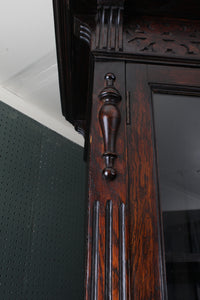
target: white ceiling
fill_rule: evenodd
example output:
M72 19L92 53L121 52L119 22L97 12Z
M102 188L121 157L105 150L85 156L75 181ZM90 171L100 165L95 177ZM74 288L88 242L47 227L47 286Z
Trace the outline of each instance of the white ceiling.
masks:
M52 0L0 0L0 67L0 100L12 106L68 138L83 146L83 139L62 116L61 110L58 81L57 63L56 56L54 26Z

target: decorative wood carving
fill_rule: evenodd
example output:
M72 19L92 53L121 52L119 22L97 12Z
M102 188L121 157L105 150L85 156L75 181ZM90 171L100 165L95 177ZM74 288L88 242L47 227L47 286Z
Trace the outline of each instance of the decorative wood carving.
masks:
M114 237L113 224L113 201L109 199L106 203L105 212L105 300L113 300L113 289L112 284L113 272L115 272L113 265L113 241ZM119 211L118 212L119 216L119 239L117 240L119 267L119 300L127 300L126 281L126 241L125 234L125 204L121 203L115 212ZM99 241L99 219L100 205L99 201L94 202L93 215L93 235L92 258L92 273L91 282L92 280L91 289L91 300L95 300L99 299L98 294L98 271ZM115 260L116 258L116 252L115 254Z
M112 200L108 200L106 206L106 221L105 219L106 227L106 243L105 247L106 251L106 259L105 288L105 300L112 300L112 279L113 265L112 256L113 246L112 248L113 242L113 205ZM118 240L119 255L119 300L127 300L126 293L126 250L125 227L125 204L121 203L118 209L119 215L119 242Z
M120 102L121 98L125 99L125 64L121 62L105 62L95 61L95 75L93 90L92 117L90 130L89 165L90 163L89 181L88 229L87 240L88 249L87 254L86 291L86 300L127 300L121 296L123 290L127 297L129 287L129 281L127 264L128 260L128 249L127 245L128 239L128 230L125 237L125 226L128 226L127 222L128 218L126 217L126 223L123 223L121 211L121 202L125 206L128 200L127 189L127 154L125 148L124 138L126 134L126 120L125 116L126 108L125 101ZM110 127L105 126L106 134L109 139L108 145L112 145L110 141L111 135L113 142L117 132L116 148L111 146L111 150L119 157L115 160L116 168L118 173L114 181L105 181L101 171L104 167L104 161L102 154L107 151L104 146L103 141L102 129L99 122L101 118L104 125L107 122ZM94 204L98 198L99 204L98 252L98 285L97 299L94 299L92 291L94 284L93 278L94 260L94 223L93 216ZM99 116L103 105L107 105L109 114ZM114 113L110 117L109 107ZM113 74L117 75L116 82ZM105 76L105 85L102 84ZM109 70L110 74L106 74L107 70ZM114 133L112 128L114 123ZM128 214L127 209L124 214ZM122 224L126 225L122 228ZM117 126L118 130L115 132Z
M95 43L94 50L106 50L123 51L123 8L124 2L123 0L119 1L103 1L99 0L98 3L97 22L96 26L96 30Z
M74 18L74 33L77 38L79 38L84 41L90 46L91 40L91 30L89 26L85 23L83 22L79 19L75 17Z
M123 25L123 18L124 0L54 0L61 90L64 116L80 130L82 130L86 114L86 103L92 106L90 131L89 136L89 181L88 230L87 240L88 246L86 280L86 300L100 300L153 299L160 300L165 298L162 257L161 253L159 208L157 201L157 185L155 172L154 151L154 141L152 127L152 112L149 101L151 97L150 90L152 83L161 84L165 81L174 87L178 80L181 85L195 86L194 82L199 76L193 71L198 69L181 68L179 72L172 65L183 65L196 67L200 65L200 21L171 20L166 18L148 17L135 17L141 15L166 15L167 10L172 11L168 17L174 16L174 7L176 7L177 17L183 17L184 10L186 16L195 16L198 20L200 11L193 6L192 13L182 8L185 2L185 9L187 0L168 1L168 5L160 3L156 0L126 1L126 19ZM102 179L101 169L102 163L101 153L103 136L105 168L103 174L105 178L111 180L115 178L117 173L113 165L117 161L117 170L119 174L115 180L108 182ZM100 92L102 79L107 70L118 75L117 82L119 91L114 87L115 76L111 73L106 75L106 87ZM119 104L122 95L124 99L127 91L126 101ZM150 80L146 85L148 74L152 74ZM165 70L164 64L168 64L170 68ZM115 149L116 137L119 148ZM93 87L93 96L89 95ZM128 59L133 62L128 66ZM96 101L98 93L100 101ZM151 63L157 63L156 67ZM138 63L149 63L148 65ZM91 72L89 77L89 67Z
M148 18L139 19L128 25L126 25L125 32L125 52L151 55L177 57L192 58L196 59L200 57L200 22L178 21L162 18L164 19Z
M120 124L121 118L120 112L117 105L121 100L121 96L118 90L114 87L115 75L111 73L107 73L105 77L106 83L106 87L101 91L99 95L99 99L104 102L104 103L100 110L99 115L99 119L103 136L104 142L104 154L103 154L105 161L106 168L102 171L105 178L109 180L113 180L116 176L116 171L113 166L114 166L114 161L117 156L115 149L115 145L117 133Z

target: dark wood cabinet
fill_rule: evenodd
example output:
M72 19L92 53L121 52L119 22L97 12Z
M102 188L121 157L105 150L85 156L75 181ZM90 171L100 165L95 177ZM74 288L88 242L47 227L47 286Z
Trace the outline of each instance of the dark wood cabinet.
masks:
M170 299L200 299L200 273L199 264L200 258L198 231L200 220L198 202L200 195L198 188L198 154L198 143L193 142L198 139L199 124L197 112L200 99L200 5L194 1L188 1L173 3L169 1L151 1L151 8L146 0L139 3L132 1L76 1L54 0L60 83L63 113L86 138L86 155L88 162L88 212L87 257L85 289L86 300L115 299L153 300ZM184 191L176 190L181 184L178 176L191 168L195 174L185 176L188 186L183 183ZM173 197L169 192L165 198L162 189L163 181L165 188L175 189L176 193ZM189 193L190 188L192 193L182 205L180 195ZM192 138L175 140L178 133ZM191 250L180 243L187 239ZM194 162L184 163L189 156L194 158ZM176 184L176 188L170 180L174 178ZM190 229L186 239L186 227ZM181 277L181 271L187 275ZM192 283L187 285L189 277ZM167 104L162 106L159 101Z
M131 247L133 250L130 263L131 269L134 275L131 285L132 296L144 299L164 299L164 295L167 295L165 276L165 267L166 261L164 253L164 249L162 231L162 218L160 209L159 184L159 164L157 158L157 144L156 133L154 128L155 122L153 101L156 94L159 102L162 95L172 96L172 101L177 101L174 96L179 95L180 99L188 96L190 102L193 97L198 97L197 102L200 101L199 94L200 79L199 81L200 70L183 67L146 65L135 64L127 63L127 87L131 105L131 123L128 128L127 132L128 146L129 189L129 199L130 211L132 212L129 232L131 240ZM148 286L147 290L141 288L141 278L145 278L143 284ZM174 253L180 258L181 254L185 252L183 247L180 253L180 247L179 251ZM170 116L168 112L169 119L163 124L170 127ZM160 134L170 134L167 128ZM171 211L173 214L173 208L167 213L169 217ZM181 299L185 299L184 294L180 295ZM180 299L174 296L168 299ZM166 156L167 150L162 150ZM177 122L181 118L177 115ZM160 282L164 285L163 291ZM174 154L181 155L181 152ZM199 299L197 296L192 299ZM189 151L187 155L192 155ZM190 135L194 134L191 130ZM173 115L174 111L169 113ZM187 212L187 206L184 211ZM165 231L169 230L167 226ZM165 217L166 219L166 212L164 212ZM167 114L167 110L163 115ZM141 289L143 293L141 297ZM185 126L190 126L190 123ZM185 132L182 132L183 137ZM158 153L160 149L158 146ZM182 207L182 214L184 212Z

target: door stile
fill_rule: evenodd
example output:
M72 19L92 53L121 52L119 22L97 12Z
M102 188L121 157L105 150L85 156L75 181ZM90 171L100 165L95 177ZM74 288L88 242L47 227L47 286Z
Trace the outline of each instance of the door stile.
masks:
M128 141L128 161L130 189L129 192L130 196L129 200L130 220L130 275L131 299L136 299L140 300L153 299L159 300L164 299L164 290L161 246L159 206L158 205L157 180L155 158L151 100L151 90L148 84L147 71L147 66L140 64L133 64L129 63L126 70L127 86L127 90L130 94L131 101L131 126L127 127Z
M124 62L114 62L96 61L94 67L94 76L90 133L89 138L90 142L89 149L89 194L88 199L89 203L88 214L88 249L86 279L86 300L93 300L114 299L127 300L127 294L127 224L127 163L126 146L125 83Z

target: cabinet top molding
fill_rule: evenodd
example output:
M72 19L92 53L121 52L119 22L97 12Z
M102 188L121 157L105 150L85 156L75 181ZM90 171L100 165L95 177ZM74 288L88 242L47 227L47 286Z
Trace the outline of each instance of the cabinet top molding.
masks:
M97 4L99 5L112 6L123 6L123 5L125 1L126 0L97 0Z
M90 86L94 57L109 59L126 59L141 62L166 63L171 63L200 65L200 0L142 0L138 1L132 0L53 0L59 76L60 91L62 107L62 111L65 118L73 124L78 131L84 134L86 131L89 116L85 113L90 111ZM166 21L167 18L174 21Z

